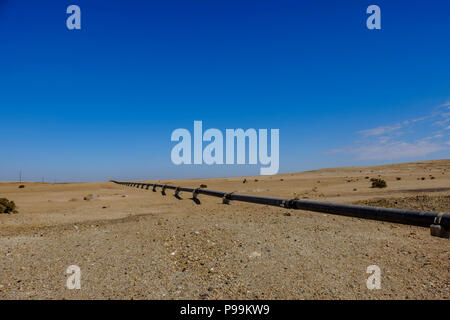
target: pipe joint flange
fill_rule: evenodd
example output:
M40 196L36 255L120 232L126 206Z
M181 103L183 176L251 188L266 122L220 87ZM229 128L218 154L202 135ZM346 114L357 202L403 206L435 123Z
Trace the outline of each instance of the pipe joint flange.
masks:
M430 232L431 236L434 236L444 238L450 238L450 230L445 228L441 224L442 217L446 214L442 212L435 217L433 224L430 227Z
M193 190L192 198L195 199L197 199L198 193L199 195L200 188L197 188Z
M231 194L232 196L233 192L229 193L225 193L222 199L222 204L230 204L231 198Z
M300 199L296 198L292 198L294 199L284 200L283 200L280 206L287 209L293 209L294 207L295 200L296 201Z

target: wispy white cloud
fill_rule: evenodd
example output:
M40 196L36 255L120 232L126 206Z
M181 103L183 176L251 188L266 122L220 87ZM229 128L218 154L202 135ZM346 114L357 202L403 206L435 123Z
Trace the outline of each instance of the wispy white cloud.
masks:
M386 143L376 143L355 148L351 150L351 153L355 155L358 160L392 160L406 158L422 157L434 152L445 149L447 148L437 143L426 141L405 142L403 141L391 141Z
M396 123L358 131L357 134L360 137L351 145L343 148L330 150L325 154L335 154L342 153L349 154L358 160L390 160L422 157L442 150L449 149L450 141L450 126L447 125L450 120L450 101L438 106L429 114L419 118L409 119Z
M395 124L397 125L389 126L382 126L370 129L362 130L357 133L361 134L366 137L372 136L376 136L385 134L390 133L401 128L403 126L400 124Z
M450 122L450 112L444 112L440 114L442 115L441 116L439 121L434 122L434 125L440 126L444 126L448 123Z

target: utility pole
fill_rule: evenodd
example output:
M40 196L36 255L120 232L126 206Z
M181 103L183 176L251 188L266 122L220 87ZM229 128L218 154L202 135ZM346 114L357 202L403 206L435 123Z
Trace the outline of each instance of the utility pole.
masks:
M20 169L19 176L19 180L21 184L22 181L22 170Z

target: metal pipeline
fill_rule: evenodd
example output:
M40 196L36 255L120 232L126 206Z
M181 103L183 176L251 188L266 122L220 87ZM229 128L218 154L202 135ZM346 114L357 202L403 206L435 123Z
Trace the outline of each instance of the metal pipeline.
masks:
M275 198L229 193L199 188L191 188L168 185L146 183L122 182L111 180L111 182L122 185L133 186L139 188L162 188L162 191L169 189L177 192L184 192L193 193L193 200L199 194L222 198L224 203L231 201L238 201L259 204L274 206L290 209L304 210L367 219L382 221L425 227L430 227L431 235L446 238L450 238L450 213L440 213L377 207L341 204L330 203L307 200Z

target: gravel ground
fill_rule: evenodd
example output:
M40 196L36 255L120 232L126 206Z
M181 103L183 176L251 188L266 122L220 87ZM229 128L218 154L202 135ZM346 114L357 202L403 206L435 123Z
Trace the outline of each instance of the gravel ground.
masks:
M450 299L450 261L449 240L430 236L428 229L424 228L302 211L291 211L288 216L285 209L235 202L223 206L218 199L199 196L202 202L199 206L182 194L183 200L177 200L171 194L163 198L160 193L103 183L93 184L42 185L27 184L25 189L17 190L17 186L10 184L0 185L0 194L18 202L20 214L14 215L1 215L0 223L0 298L5 299L389 299ZM242 179L202 180L213 189L276 195L309 194L309 198L392 207L441 211L449 211L450 192L441 189L450 184L447 174L424 182L416 177L424 174L419 168L433 169L435 176L448 168L449 161L425 164L375 167L320 171L262 179L256 182L247 177L248 182L242 185ZM369 274L365 271L370 264L381 268L381 290L369 290L365 284ZM77 264L81 269L81 290L68 290L66 268ZM385 174L388 181L388 190L371 190L365 177L368 173ZM427 187L439 191L411 195L411 190ZM81 198L88 194L98 194L97 198L88 201ZM201 180L179 182L191 186ZM402 180L395 180L401 174Z

